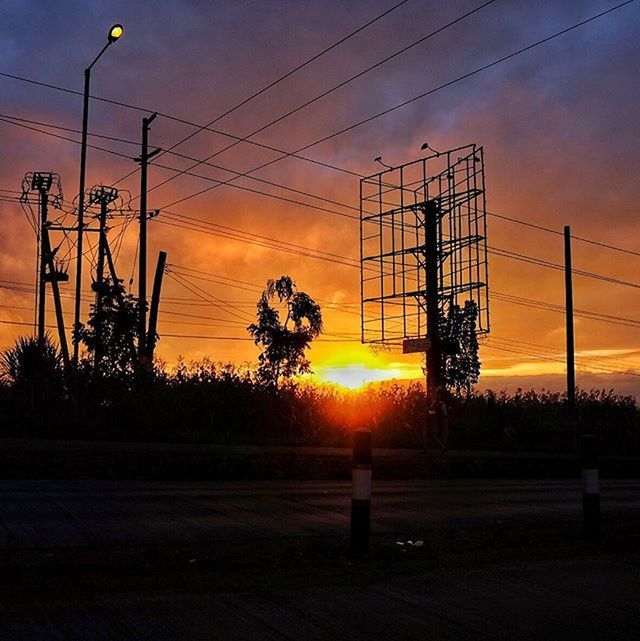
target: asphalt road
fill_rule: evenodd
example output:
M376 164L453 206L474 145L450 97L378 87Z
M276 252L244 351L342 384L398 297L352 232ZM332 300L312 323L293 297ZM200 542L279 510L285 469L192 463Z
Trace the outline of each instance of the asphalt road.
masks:
M600 542L584 542L580 536L580 483L559 481L439 481L377 482L373 502L373 549L369 559L353 559L344 553L348 534L349 484L332 482L190 483L0 481L0 553L4 568L0 606L0 640L55 639L311 639L640 639L640 481L602 482L604 536ZM424 542L418 547L406 545L407 540Z
M340 536L348 532L350 484L342 482L290 482L182 483L57 481L0 481L0 549L50 548L143 544L193 543L237 539L267 539L304 536ZM445 527L477 528L499 521L526 523L580 520L581 488L578 482L536 480L528 481L431 481L375 482L372 509L374 531L380 534L417 536L433 529ZM602 501L604 517L628 513L640 513L640 481L611 481L602 483Z

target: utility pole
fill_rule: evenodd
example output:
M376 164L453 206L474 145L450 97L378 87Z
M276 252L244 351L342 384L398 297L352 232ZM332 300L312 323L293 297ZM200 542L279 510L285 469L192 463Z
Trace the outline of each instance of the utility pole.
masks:
M48 189L41 185L39 190L40 228L40 254L39 277L38 325L38 329L37 336L39 341L43 341L45 334L46 281L47 250L45 240L47 236L48 196Z
M95 311L96 322L95 333L94 366L98 368L103 354L102 345L102 311L105 288L105 280L104 276L105 266L105 261L108 251L107 226L108 206L117 200L119 193L116 188L103 185L98 185L91 188L89 196L89 205L100 204L100 210L98 217L99 225L98 230L98 254L96 268L96 279L92 287L96 294Z
M110 275L115 288L115 293L119 304L123 306L124 300L123 291L121 287L122 279L118 278L114 262L108 242L105 242L105 253ZM133 340L132 338L130 346L133 354L134 349Z
M138 330L138 353L141 358L145 355L147 298L146 287L147 230L147 173L149 160L161 151L157 148L149 154L148 147L148 134L150 125L158 113L154 113L149 117L142 118L142 134L141 155L134 160L140 163L141 169L140 205L139 223L140 227L139 234L139 274L138 299L139 307Z
M37 337L40 341L44 340L45 335L47 283L51 284L54 302L61 354L66 369L69 363L69 356L59 286L59 282L68 282L68 274L57 268L54 259L57 249L52 251L49 236L50 224L48 220L49 193L54 183L61 189L58 176L54 181L54 174L47 172L32 172L30 179L30 187L32 191L37 191L39 198L39 226L38 230L39 238L39 262L37 290L38 296L37 329ZM53 204L56 208L58 201L58 196L53 196Z
M427 324L427 333L430 343L426 352L427 386L427 397L428 417L427 422L431 423L432 433L437 436L439 413L438 403L442 384L442 353L439 322L439 289L438 285L439 263L439 241L438 234L439 230L440 210L434 199L426 202L423 210L424 214L425 238L425 277ZM426 450L426 441L424 445Z
M565 271L566 342L567 374L567 421L571 436L574 449L577 449L578 438L575 405L576 392L575 373L575 356L574 333L573 304L572 269L571 252L571 235L570 226L564 226Z
M47 223L41 227L40 252L42 263L42 278L40 282L40 305L39 315L42 314L39 338L44 339L44 310L47 291L47 283L51 283L51 290L53 294L53 302L56 314L56 323L58 327L58 336L60 340L60 351L65 368L69 365L69 349L67 345L67 336L64 325L64 317L62 311L62 301L60 297L60 288L57 282L69 280L69 275L57 270L53 258L54 253L51 249L51 243L49 239L49 227L47 221L48 217L49 199L46 190L40 189L41 217ZM50 270L47 275L47 266Z
M106 222L108 209L106 198L100 201L98 254L96 270L96 282L94 286L96 294L95 319L96 317L95 336L94 365L97 371L102 358L102 311L104 291L104 269L107 239L106 236Z
M154 280L150 310L149 319L149 327L147 336L146 349L144 364L148 371L152 371L153 362L153 358L156 340L157 328L157 323L162 283L167 256L166 252L160 251L158 257Z

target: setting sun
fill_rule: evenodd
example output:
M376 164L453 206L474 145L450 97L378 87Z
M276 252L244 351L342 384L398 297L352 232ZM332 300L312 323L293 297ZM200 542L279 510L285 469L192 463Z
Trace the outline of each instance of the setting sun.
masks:
M338 386L353 390L357 389L370 383L393 379L400 379L415 378L411 375L407 375L407 372L399 368L381 369L371 369L363 365L356 364L340 367L330 367L318 368L317 378L323 382L331 383Z
M326 361L322 361L315 366L313 378L319 382L332 384L346 389L355 390L371 383L394 380L400 380L423 379L422 369L419 362L407 363L394 360L397 355L390 353L375 353L366 347L361 346L342 355L336 356L332 354Z

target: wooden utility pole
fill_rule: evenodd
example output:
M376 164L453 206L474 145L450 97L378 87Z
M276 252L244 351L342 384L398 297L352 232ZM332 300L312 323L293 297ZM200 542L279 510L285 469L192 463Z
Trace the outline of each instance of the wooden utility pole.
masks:
M157 323L162 282L165 268L167 255L165 251L160 251L158 257L154 280L150 310L149 319L149 326L146 345L146 357L144 363L147 369L151 371L153 364L153 358L156 341L157 329Z
M567 422L573 443L574 449L577 449L578 438L575 405L576 394L575 371L575 358L573 306L572 268L571 253L571 235L570 226L564 226L565 267L566 331L566 356L567 362L566 366L567 376Z
M149 154L148 147L148 134L151 122L156 118L157 113L153 113L150 117L142 119L142 134L141 155L136 160L141 166L140 207L139 220L140 227L139 232L139 279L138 294L139 306L138 329L138 351L141 358L145 355L147 302L146 283L147 235L147 177L148 161L161 150L157 148Z

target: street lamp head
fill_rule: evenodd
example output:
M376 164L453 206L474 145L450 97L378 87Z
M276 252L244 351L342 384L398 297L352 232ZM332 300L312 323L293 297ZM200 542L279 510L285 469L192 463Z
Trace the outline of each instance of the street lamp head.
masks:
M115 24L109 29L108 36L108 40L109 44L116 42L123 34L123 26L120 24Z

